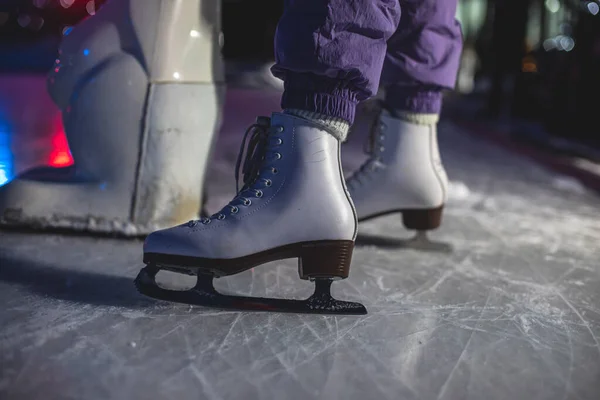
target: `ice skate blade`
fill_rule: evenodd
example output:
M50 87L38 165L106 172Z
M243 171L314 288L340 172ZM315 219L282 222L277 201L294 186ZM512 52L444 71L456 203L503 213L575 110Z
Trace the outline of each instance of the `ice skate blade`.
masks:
M360 303L342 301L334 299L330 293L331 279L315 279L315 293L306 300L297 300L250 297L220 294L213 286L213 276L204 274L198 274L198 280L196 286L189 290L182 291L170 290L159 287L156 282L155 277L160 268L149 265L142 269L135 280L135 286L140 293L156 299L215 308L242 311L262 311L286 313L324 314L347 315L362 315L367 314L366 308Z
M361 246L373 246L390 249L409 249L427 252L432 252L448 254L453 252L453 247L451 244L444 242L433 241L428 238L424 232L418 232L413 238L407 239L400 239L374 235L362 234L358 234L356 241L356 245Z

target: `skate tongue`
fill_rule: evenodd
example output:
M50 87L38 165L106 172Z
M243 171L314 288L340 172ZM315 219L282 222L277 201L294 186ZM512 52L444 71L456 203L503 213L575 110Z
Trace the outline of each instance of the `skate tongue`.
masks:
M256 118L256 123L249 128L244 135L238 156L235 169L236 189L236 194L253 184L259 174L261 163L264 157L266 149L269 129L272 121L269 117L260 116ZM240 171L241 172L243 185L241 190L239 186Z

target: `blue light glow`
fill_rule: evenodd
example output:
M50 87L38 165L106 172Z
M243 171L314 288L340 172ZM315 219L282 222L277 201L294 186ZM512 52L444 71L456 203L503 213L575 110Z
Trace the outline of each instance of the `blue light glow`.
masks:
M1 186L9 182L13 177L13 155L10 146L10 142L11 130L8 121L4 120L0 114L0 186Z

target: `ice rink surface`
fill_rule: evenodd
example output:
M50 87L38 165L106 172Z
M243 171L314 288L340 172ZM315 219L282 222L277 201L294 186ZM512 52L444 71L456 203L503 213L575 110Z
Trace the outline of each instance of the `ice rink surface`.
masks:
M326 399L479 399L598 399L600 395L600 205L598 196L571 179L555 175L530 162L471 136L447 119L439 126L442 156L452 183L442 228L431 235L434 240L452 245L452 252L424 252L406 248L404 240L413 234L404 230L399 216L386 217L361 225L349 280L334 283L333 293L337 298L364 302L370 314L348 317L230 312L167 303L143 297L134 290L133 280L142 265L142 241L0 231L0 399L287 399L291 400ZM278 109L278 93L237 89L228 91L224 124L208 178L209 210L215 212L234 195L233 168L241 136L256 115ZM312 292L312 284L298 280L295 260L286 260L215 281L221 291L254 296L305 298ZM344 164L349 172L361 163L363 138L356 134L344 148ZM175 285L192 284L186 277L166 276ZM14 163L29 153L21 146ZM4 128L4 138L18 133Z

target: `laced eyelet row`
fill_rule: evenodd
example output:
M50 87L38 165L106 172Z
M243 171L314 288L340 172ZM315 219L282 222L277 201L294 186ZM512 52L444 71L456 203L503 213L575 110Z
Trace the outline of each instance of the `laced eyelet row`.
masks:
M387 126L384 122L379 122L378 129L372 132L372 136L373 140L369 152L370 156L370 160L366 163L358 170L357 170L347 182L348 188L355 189L363 184L362 177L363 179L366 173L371 173L375 172L380 168L378 164L383 162L383 155L381 154L385 152L384 142L385 144ZM378 152L373 150L378 150Z
M381 122L379 128L379 133L380 149L379 147L380 152L383 152L385 149L385 147L383 146L386 136L384 132L386 131L387 127L387 126L385 123Z
M189 227L194 227L199 222L205 225L210 224L215 216L212 217L204 218L198 221L190 221L188 224ZM252 205L252 201L250 199L243 197L237 198L242 201L242 205L248 207ZM272 146L281 146L283 143L283 139L277 136L271 143ZM275 126L271 128L274 133L283 133L285 129L283 126ZM264 196L264 192L259 189L252 189L256 198L261 198ZM237 214L240 210L238 206L229 205L230 214ZM266 188L273 186L273 181L270 179L261 178ZM227 216L221 212L215 215L217 220L224 220ZM281 160L283 157L281 153L275 152L273 161ZM280 171L276 168L271 166L270 171L273 175L277 175ZM261 157L261 162L265 162L265 156Z

